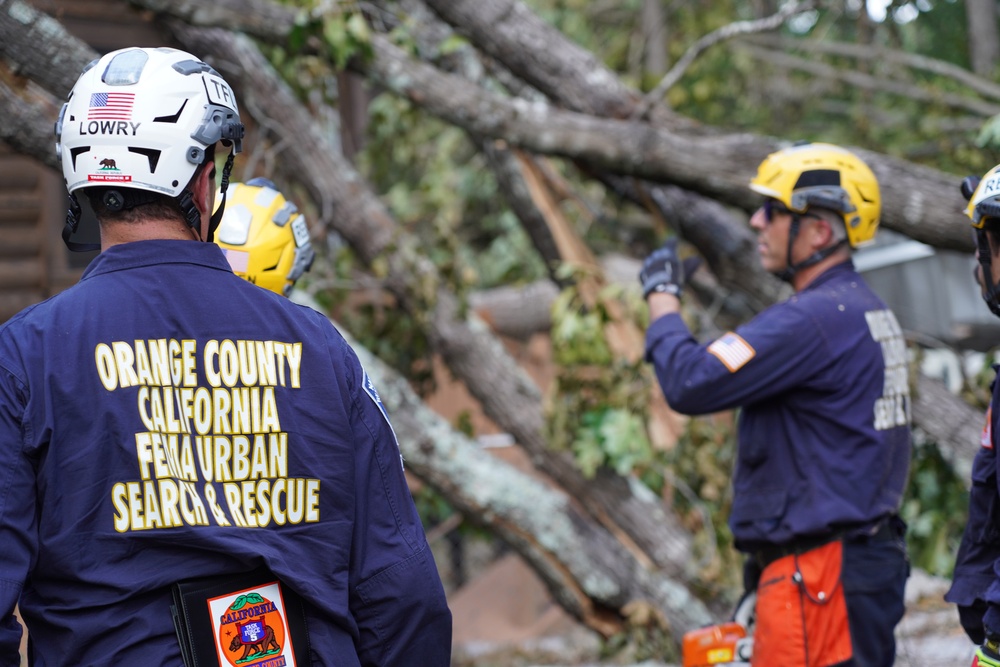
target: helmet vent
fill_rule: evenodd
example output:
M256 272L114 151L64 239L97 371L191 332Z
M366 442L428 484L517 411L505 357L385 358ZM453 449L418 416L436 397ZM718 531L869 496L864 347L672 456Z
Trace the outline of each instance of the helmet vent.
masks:
M874 198L867 196L862 188L858 187L856 191L858 195L861 200L867 203L871 203L876 200Z
M122 52L113 57L107 66L101 78L104 83L110 86L118 86L133 85L138 83L148 60L148 56L142 49L135 49Z
M821 186L839 186L841 183L840 176L840 172L836 170L811 170L802 172L793 189Z
M178 122L181 115L186 105L188 100L186 98L176 113L172 115L155 117L152 122L172 123L175 124Z
M149 169L151 173L155 173L157 165L161 155L161 151L156 149L150 149L134 147L128 147L129 152L145 156L149 162Z
M70 149L70 155L72 163L73 169L76 170L76 160L79 155L86 152L89 152L91 147L89 146L83 146L75 147Z

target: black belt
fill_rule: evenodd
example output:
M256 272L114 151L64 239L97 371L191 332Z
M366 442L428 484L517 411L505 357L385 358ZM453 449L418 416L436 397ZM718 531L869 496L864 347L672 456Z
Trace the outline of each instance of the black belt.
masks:
M827 534L797 538L788 543L777 545L765 545L751 552L752 556L761 569L780 558L790 555L799 555L830 543L841 540L853 543L864 543L891 540L901 535L899 526L901 522L895 517L890 517L880 521L871 532L858 528L850 528L842 529Z

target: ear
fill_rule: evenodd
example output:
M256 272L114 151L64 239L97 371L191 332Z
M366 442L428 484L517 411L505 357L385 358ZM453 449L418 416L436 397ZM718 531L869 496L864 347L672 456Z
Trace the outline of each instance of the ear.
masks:
M209 221L214 208L215 186L215 163L211 161L201 166L194 177L192 184L192 193L195 205L201 214L201 226L200 233L202 240L207 238Z
M200 166L193 185L192 193L199 210L206 209L210 215L212 211L215 191L215 167L214 162L209 162Z
M831 225L833 224L825 217L818 216L807 219L813 224L803 225L808 232L808 240L813 250L819 250L824 248L831 244L835 236Z

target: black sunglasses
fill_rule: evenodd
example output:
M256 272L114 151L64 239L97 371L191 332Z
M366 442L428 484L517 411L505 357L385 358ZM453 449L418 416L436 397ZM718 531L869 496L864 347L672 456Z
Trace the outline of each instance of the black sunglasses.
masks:
M764 214L766 220L769 224L773 222L775 214L791 214L790 210L780 205L779 201L772 199L765 199L762 207Z
M802 218L824 219L819 216L807 212L803 213L797 213L785 207L777 200L769 198L765 200L761 208L764 213L766 222L770 225L773 221L775 215L780 214L797 215Z

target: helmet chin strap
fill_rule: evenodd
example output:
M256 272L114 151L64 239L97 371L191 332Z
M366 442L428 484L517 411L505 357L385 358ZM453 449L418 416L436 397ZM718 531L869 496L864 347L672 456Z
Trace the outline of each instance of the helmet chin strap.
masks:
M69 206L65 223L62 232L62 239L69 250L73 252L87 252L96 250L100 250L101 246L97 243L82 243L71 240L71 236L76 233L82 216L82 210L76 195L71 193L68 197Z
M235 152L231 152L228 156L222 171L220 190L222 197L219 207L210 218L207 236L203 240L200 233L201 215L194 203L193 194L187 189L183 190L178 197L178 203L187 224L194 233L195 237L199 240L207 242L213 242L214 234L221 222L225 207L227 190L234 160Z
M982 272L982 280L984 284L983 298L990 311L1000 318L1000 285L993 283L992 270L992 253L985 229L976 229L977 245L977 256Z
M223 167L220 185L220 190L222 198L218 208L213 214L210 220L207 238L208 242L214 242L214 235L220 224L225 210L227 193L230 177L235 155L235 151L231 151Z
M773 272L777 277L786 282L791 283L795 274L803 269L816 264L832 254L842 246L846 244L845 240L839 241L827 247L817 251L799 263L794 263L792 257L793 246L800 229L802 216L793 212L789 232L787 247L785 268Z

